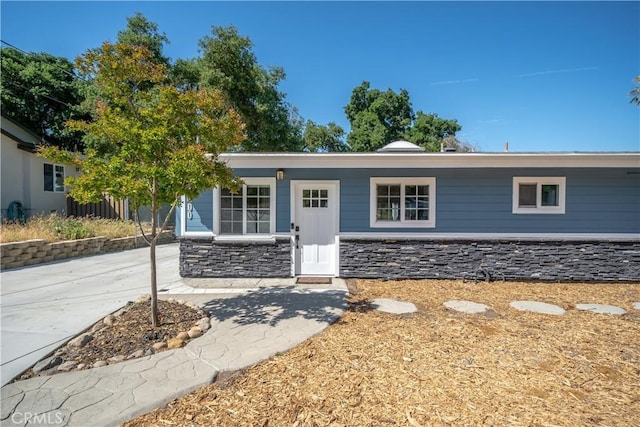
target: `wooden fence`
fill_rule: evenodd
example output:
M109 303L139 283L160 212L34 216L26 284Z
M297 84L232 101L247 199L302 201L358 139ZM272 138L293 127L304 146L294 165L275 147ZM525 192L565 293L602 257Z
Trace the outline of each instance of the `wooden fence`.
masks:
M127 220L133 218L133 216L128 208L128 203L124 200L117 200L108 195L103 195L103 200L97 203L81 204L70 197L67 198L67 214L70 216L80 217L91 216L109 219L118 219Z

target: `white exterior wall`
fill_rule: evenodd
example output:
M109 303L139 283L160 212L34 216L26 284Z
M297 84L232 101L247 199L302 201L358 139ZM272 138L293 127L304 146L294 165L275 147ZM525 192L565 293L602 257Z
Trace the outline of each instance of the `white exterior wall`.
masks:
M60 193L44 191L44 164L51 162L30 152L18 148L18 142L7 135L1 134L0 160L1 158L0 204L3 218L6 214L6 211L10 203L16 200L22 203L28 217L42 212L47 214L55 211L62 214L66 211L66 193ZM8 132L26 142L39 143L37 137L6 119L2 117L2 128ZM65 177L71 174L76 175L75 168L65 166Z

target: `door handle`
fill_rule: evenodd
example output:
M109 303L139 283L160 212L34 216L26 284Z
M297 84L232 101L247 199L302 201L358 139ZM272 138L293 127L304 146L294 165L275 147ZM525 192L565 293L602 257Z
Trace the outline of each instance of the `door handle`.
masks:
M295 236L296 249L299 249L299 236L297 233Z

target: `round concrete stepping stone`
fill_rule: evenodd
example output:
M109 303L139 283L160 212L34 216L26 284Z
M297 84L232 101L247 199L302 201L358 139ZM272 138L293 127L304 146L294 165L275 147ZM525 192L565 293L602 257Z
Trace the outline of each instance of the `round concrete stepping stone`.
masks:
M566 312L564 309L556 305L537 301L514 301L509 304L513 308L522 311L529 311L542 314L557 315L562 315Z
M477 314L486 313L491 308L486 305L470 301L460 300L452 300L444 302L444 306L455 311L467 313L472 314Z
M610 305L598 304L576 304L576 308L579 310L588 311L599 314L622 315L626 313L626 311L619 307Z
M633 308L636 309L640 310L640 302L637 302L633 303Z
M417 311L417 307L412 303L383 298L384 299L376 299L372 301L372 307L378 310L389 313L398 314L412 313Z

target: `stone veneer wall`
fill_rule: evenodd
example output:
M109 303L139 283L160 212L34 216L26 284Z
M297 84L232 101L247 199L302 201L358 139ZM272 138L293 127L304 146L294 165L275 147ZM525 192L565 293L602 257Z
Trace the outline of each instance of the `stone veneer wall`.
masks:
M471 241L373 240L340 239L340 276L347 278L372 278L393 279L428 278L516 280L570 281L597 281L640 282L640 242L600 241Z
M64 259L82 256L100 254L148 246L141 236L135 237L127 237L112 239L101 237L47 243L45 240L32 240L0 244L0 269L4 270L8 269L54 261ZM175 238L173 231L165 231L159 240L159 244L173 242Z
M201 239L181 238L180 243L180 276L185 277L291 277L291 248L289 239L278 239L274 241L254 242L214 241L210 239Z

